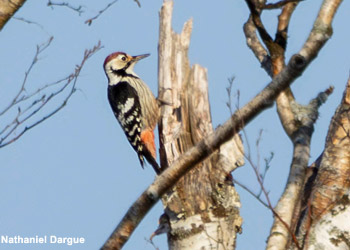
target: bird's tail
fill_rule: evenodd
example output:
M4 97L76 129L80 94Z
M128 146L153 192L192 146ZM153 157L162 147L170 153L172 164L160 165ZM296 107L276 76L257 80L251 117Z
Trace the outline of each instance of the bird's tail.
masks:
M156 161L156 148L155 144L154 133L152 129L148 129L141 132L141 140L143 145L142 154L145 158L146 158L147 162L151 164L158 176L160 173L160 168L157 162ZM142 161L141 165L143 165L143 158Z
M145 157L147 161L154 169L157 175L159 175L161 172L160 166L158 164L155 159L152 155L147 149L148 148L144 148L143 153L143 154Z

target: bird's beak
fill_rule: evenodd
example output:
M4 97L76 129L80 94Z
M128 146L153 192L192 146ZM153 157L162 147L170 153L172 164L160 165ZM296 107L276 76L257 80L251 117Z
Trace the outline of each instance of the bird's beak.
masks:
M143 55L134 56L132 57L132 61L136 62L140 60L149 56L151 55L149 54L141 54Z

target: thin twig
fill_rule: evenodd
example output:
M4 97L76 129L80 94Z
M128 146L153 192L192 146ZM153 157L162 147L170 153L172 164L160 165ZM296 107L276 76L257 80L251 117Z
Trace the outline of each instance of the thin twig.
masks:
M264 110L269 107L278 95L287 88L303 73L306 68L316 57L324 45L331 37L328 31L332 29L332 22L337 9L340 5L341 1L326 0L323 4L308 39L299 53L292 56L287 66L283 68L281 72L273 78L272 82L265 87L261 92L232 116L229 120L219 127L213 133L202 140L195 146L180 155L178 159L169 167L163 171L161 175L157 176L155 180L140 196L130 207L118 225L112 233L101 249L105 250L110 249L121 249L128 240L135 229L149 211L163 195L168 190L185 174L198 164L208 157L213 152L239 132L243 125L247 124L251 121Z
M269 158L266 158L264 159L265 163L265 167L264 171L261 175L261 177L264 185L265 178L267 173L270 168L270 163L272 160L274 156L274 154L272 151ZM260 190L259 194L258 192L258 197L260 197L262 193L262 190Z
M48 41L40 45L37 45L36 52L32 61L29 67L25 73L24 79L23 79L21 87L16 95L13 99L11 103L0 112L0 116L4 115L5 113L21 101L23 100L23 97L20 98L20 96L25 90L25 86L27 82L28 76L35 65L39 59L38 56L49 47L53 39L53 37L50 37Z
M259 149L261 140L262 140L263 129L260 129L259 132L258 138L256 140L257 156L256 163L257 161L256 166L257 172L258 172L260 177L262 178L262 175L260 173L260 151ZM262 182L264 181L263 179Z
M85 21L85 24L88 24L90 26L92 24L93 20L97 19L100 15L101 15L108 9L118 1L119 0L113 0L113 1L109 3L106 7L99 11L97 15ZM138 1L136 0L135 1L138 3Z
M2 136L0 140L0 148L4 147L16 141L25 133L52 116L65 107L67 103L76 90L76 84L79 76L84 65L89 58L102 48L100 42L91 49L89 50L85 50L84 56L81 63L77 65L73 73L66 77L50 84L48 84L40 88L36 91L28 95L20 96L25 90L25 87L29 73L37 61L40 53L50 45L51 39L49 42L37 47L37 51L31 64L28 70L26 71L24 80L21 88L9 106L5 108L2 114L15 107L17 107L18 111L16 116L12 122L5 126L5 128L1 130L0 135ZM24 125L26 122L44 108L48 103L65 90L70 85L70 91L59 106L55 108L47 114L28 125ZM29 100L41 91L48 88L63 82L65 82L59 89L49 94L44 94L40 97L33 100L31 104L24 108L18 105L24 101ZM15 133L18 128L23 125L25 126L19 133Z
M260 196L256 194L249 188L245 185L238 181L237 179L233 178L233 182L242 188L254 197L263 205L267 208L270 209L269 205L264 201L260 198Z
M149 239L145 238L144 240L148 243L152 245L153 246L155 250L159 250L159 246L158 248L151 239Z
M242 150L241 153L245 158L249 158L249 162L250 162L252 167L256 169L259 174L259 176L262 180L262 183L264 183L265 177L267 172L269 168L268 164L271 162L273 155L272 153L268 161L265 157L265 161L266 163L265 168L263 174L260 174L260 155L259 146L262 138L262 134L263 130L260 130L258 139L256 140L257 156L257 165L255 166L252 161L251 158L251 151L249 142L247 134L245 129L242 129L244 137L246 142L246 146L248 150L248 154L245 154ZM232 77L228 79L229 85L226 89L228 96L228 101L226 104L228 107L230 111L231 117L233 113L232 106L232 89L234 78L235 77ZM261 188L258 194L256 194L246 186L234 179L236 183L255 197L262 203L267 207L269 206L261 200L260 196L262 192ZM236 110L234 111L239 111L240 108L239 101L240 94L238 90L236 97L237 95L237 102L235 106Z
M139 8L140 7L141 9L141 5L139 1L139 0L134 0L134 3L135 1Z
M228 102L226 104L229 109L231 117L233 113L232 106L232 90L233 84L235 77L233 76L229 78L228 79L229 85L226 89L228 97Z
M37 26L38 27L47 34L51 36L45 29L44 26L39 23L26 19L22 17L13 16L15 17L11 17L15 20L17 20L28 24Z
M53 8L53 6L57 6L66 7L76 12L80 15L84 12L83 7L84 6L80 5L77 7L72 6L72 5L67 2L63 2L55 3L50 0L48 0L47 6L51 6L49 7Z
M283 220L281 216L277 213L272 205L271 201L269 197L269 192L265 189L264 182L264 181L261 175L260 175L258 167L255 165L250 157L246 157L245 153L244 155L246 160L248 161L252 168L254 172L261 189L261 190L263 193L267 202L267 205L268 207L276 218L283 224L291 236L293 241L298 249L301 249L298 242L296 237L289 225ZM256 196L258 195L253 194L254 197L257 197L258 201L260 201L260 193L258 197ZM249 192L252 193L254 192Z

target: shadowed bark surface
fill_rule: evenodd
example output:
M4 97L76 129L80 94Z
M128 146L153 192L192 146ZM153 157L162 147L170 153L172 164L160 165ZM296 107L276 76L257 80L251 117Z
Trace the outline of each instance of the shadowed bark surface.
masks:
M169 249L199 249L203 248L220 249L231 249L235 247L236 233L241 231L241 225L242 221L239 212L240 204L238 195L234 189L230 172L243 163L242 144L237 134L210 157L197 165L179 180L176 184L162 199L170 226L168 234ZM181 34L177 34L171 29L172 2L165 2L160 13L161 22L160 29L159 60L159 98L166 103L162 106L160 127L161 155L162 166L168 166L191 147L213 132L211 121L208 93L207 70L198 65L190 66L187 55L192 27L192 19L186 23Z
M230 199L236 195L232 185L230 172L241 163L239 154L231 158L232 152L242 153L240 146L232 144L238 132L263 111L273 106L273 101L295 81L315 58L332 34L332 20L341 1L325 0L308 38L299 52L291 57L288 63L276 60L262 50L256 51L257 58L262 58L264 67L273 78L271 82L249 102L236 112L221 126L213 130L208 105L200 102L208 100L207 93L203 91L206 87L206 71L197 65L191 68L187 56L192 25L191 21L186 23L181 34L175 34L171 27L173 1L164 1L160 16L159 63L159 99L161 104L161 120L159 126L160 136L160 152L162 172L134 203L129 209L102 249L120 249L125 243L146 214L158 200L162 199L165 209L165 214L161 216L161 223L166 226L158 228L154 235L167 232L170 249L196 249L207 246L215 249L234 248L236 232L240 230L239 205L238 199ZM302 186L307 175L308 149L313 126L318 114L318 108L332 91L331 87L314 98L308 105L301 105L291 98L287 98L293 115L291 121L297 123L291 125L298 130L291 134L287 133L295 144L293 165L283 202L284 206L290 206L287 210L280 209L276 212L270 203L269 207L274 215L277 227L273 228L268 244L274 249L285 249L288 242L293 236L293 243L298 243L290 223L295 222L293 217L301 199ZM275 41L281 46L281 40L274 41L262 30L263 26L257 28L272 48L269 49L278 55L281 51L273 47ZM256 39L247 44L253 45L260 42ZM272 64L278 70L268 71ZM279 39L287 36L282 30ZM251 25L245 30L255 32ZM234 218L228 218L230 214L237 214ZM286 15L292 14L292 7ZM196 109L201 105L201 113ZM282 2L282 6L291 1ZM260 22L255 18L255 25ZM284 215L277 213L287 211ZM248 37L254 37L253 33ZM232 227L232 221L236 223ZM221 164L222 169L217 167Z
M349 194L350 182L349 180L350 172L350 79L349 78L344 94L343 98L332 119L326 140L325 149L320 159L315 166L314 174L309 179L309 183L305 187L304 193L311 195L303 201L299 218L299 223L296 229L297 236L300 243L305 249L348 249L350 246L350 226L349 222L350 216L350 201Z

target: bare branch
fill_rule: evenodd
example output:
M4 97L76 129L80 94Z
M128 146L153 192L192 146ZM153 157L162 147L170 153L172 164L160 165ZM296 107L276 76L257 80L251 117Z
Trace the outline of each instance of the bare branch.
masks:
M134 3L135 1L139 8L140 7L141 9L141 5L139 1L139 0L134 0Z
M47 34L49 35L49 32L46 31L43 25L40 24L36 22L26 19L22 17L20 17L14 16L13 19L24 22L25 23L37 26L38 27Z
M265 163L265 167L263 173L260 173L260 175L262 179L262 180L263 185L266 177L266 175L267 173L270 168L270 164L274 156L274 154L272 151L270 154L270 157L264 159ZM262 190L260 190L260 192L258 194L259 198L261 196L262 192Z
M85 21L85 24L88 24L90 26L94 20L98 18L101 15L108 9L118 1L119 0L113 0L113 1L109 3L106 7L99 11L97 15ZM136 0L133 1L135 1L139 4L140 3Z
M31 65L25 73L25 76L20 89L12 101L0 114L3 115L12 109L17 109L17 114L14 118L13 121L6 125L0 132L0 148L4 147L16 141L25 133L52 116L65 107L65 106L73 94L76 90L76 84L81 71L87 60L101 48L100 42L90 50L85 50L84 56L80 64L77 65L73 73L66 77L53 83L47 84L33 92L28 94L25 93L25 85L26 87L28 77L32 69L38 60L38 56L50 45L52 38L49 41L41 45L37 46L37 50ZM64 91L67 87L71 87L69 91L62 103L42 117L29 124L25 123L36 115L40 111L45 108L47 104ZM42 94L43 90L47 90L54 86L59 86L59 88L51 93L46 92ZM20 132L16 130L23 126L25 127ZM26 103L30 102L30 104Z
M284 0L274 3L267 4L261 7L263 9L275 9L284 7L286 4L290 3L294 3L304 1L302 0Z
M317 234L325 235L323 231L331 229L324 227L320 230L314 229L319 224L330 225L336 230L337 224L333 220L339 220L346 224L347 220L336 218L338 212L334 212L337 205L342 206L339 210L347 214L349 191L350 183L349 179L350 169L350 161L349 152L350 138L349 134L350 126L349 108L350 98L350 76L349 78L342 99L332 119L328 132L326 140L325 150L314 165L315 165L316 174L312 176L312 185L305 185L305 192L309 196L303 196L304 200L300 208L298 226L298 239L304 246L308 246L316 244L320 241L313 242L314 239L319 238ZM330 233L330 242L324 241L326 248L331 248L333 238ZM333 215L327 219L327 214ZM347 199L347 202L342 201Z
M278 57L274 58L272 62L273 66L273 73L275 74L279 73L281 69L285 66L285 53L287 45L288 31L290 20L298 2L293 2L285 5L282 10L278 18L278 23L276 35L275 39L275 43L282 49ZM287 135L291 138L293 134L298 128L294 122L295 118L293 113L291 109L291 104L295 99L292 92L290 88L280 94L276 100L278 114L283 127Z
M260 15L261 14L257 7L256 6L253 0L246 0L246 2L248 6L251 13L252 19L265 45L266 45L270 52L273 51L273 40L265 28L261 20Z
M244 157L252 168L254 172L257 179L262 181L258 181L260 188L260 190L258 194L257 194L245 185L236 179L232 177L233 178L233 182L241 187L254 197L263 205L267 208L273 211L273 207L269 206L270 205L261 199L261 194L265 189L264 184L264 180L267 172L269 168L269 164L272 159L273 155L273 153L271 153L271 155L269 159L265 159L266 165L263 174L260 173L259 166L260 159L259 158L260 156L259 145L261 138L261 132L260 135L258 139L257 140L257 150L258 154L257 159L258 164L254 164L250 153L250 151L248 155L244 153L241 149L239 149ZM243 134L244 134L246 139L247 147L250 148L249 140L248 139L244 128L243 130ZM268 192L265 193L268 194Z
M98 18L107 10L119 0L114 0L108 4L107 5L107 6L100 10L97 15L93 17L86 20L85 23L86 24L88 24L90 26L94 20ZM139 0L133 0L138 6L139 7L141 8L141 2L140 4Z
M227 101L226 105L228 108L230 112L231 117L233 113L232 104L232 90L233 84L235 77L233 76L229 78L228 79L229 85L226 89L228 97L228 101Z
M256 33L256 26L255 26L251 16L250 16L248 20L244 25L244 33L246 37L246 42L248 47L251 49L255 56L261 64L261 67L267 72L269 76L273 77L271 59L267 51L261 43Z
M309 143L313 129L313 125L317 118L320 101L319 97L306 106L299 105L295 102L294 97L289 87L279 95L276 101L278 113L283 126L286 132L293 142L294 148L294 156L288 183L283 196L288 197L293 199L286 200L282 197L276 210L279 216L276 220L271 232L267 248L276 249L277 246L280 249L284 249L290 235L291 221L291 216L293 216L293 210L295 203L298 199L300 191L300 187L304 181L305 175L305 170L309 157ZM268 53L272 60L272 75L278 74L285 66L284 59L284 55L287 43L287 35L290 18L295 8L299 1L282 1L271 7L284 7L278 19L278 27L275 40L273 42L266 38L264 26L262 25L260 17L259 7L255 6L252 1L247 1L249 7L251 11L254 23L257 28L264 43L268 49ZM248 45L255 45L250 46L261 63L267 54L262 47L258 39L252 40L247 39L252 37L256 38L255 30L252 28L248 29L250 23L247 22L245 31ZM328 27L340 2L329 5L332 1L324 1L323 9L329 8L327 15L320 11L319 13L323 15L323 23ZM317 22L315 22L314 28L309 37L314 42L325 41L328 39L322 39L318 40L311 36L317 34L316 29ZM305 50L309 46L316 46L306 41L304 48ZM327 35L324 29L321 35ZM294 237L293 242L299 247ZM298 141L306 143L302 146ZM327 96L327 90L322 95ZM287 207L292 208L292 210L286 210ZM265 4L261 9L264 9ZM320 14L318 19L321 19ZM299 154L303 152L306 154Z
M72 5L67 2L53 2L50 0L48 0L47 6L50 6L52 9L54 6L67 7L69 9L70 9L78 13L78 15L80 15L84 12L83 7L84 6L80 5L77 7L72 6Z
M246 37L246 41L248 46L253 52L261 64L262 68L271 76L278 74L281 69L284 65L284 52L286 48L286 44L287 34L290 17L294 10L296 5L300 1L283 1L284 5L282 6L284 7L280 16L279 15L278 31L277 29L275 40L272 39L267 32L260 18L262 8L257 7L252 0L248 0L246 1L251 12L251 14L248 20L244 26L244 32ZM261 43L256 33L257 28L262 39L268 50L268 52ZM271 61L271 56L275 60ZM274 68L272 68L272 64L274 64ZM278 63L277 64L276 59L278 59ZM265 6L263 2L262 5Z
M316 98L312 99L308 105L302 105L292 102L292 110L295 115L295 121L298 125L298 130L295 131L293 135L293 158L286 187L275 209L277 215L279 220L275 220L268 240L267 249L285 249L288 242L288 238L291 233L290 228L295 228L292 224L294 212L300 200L302 189L305 181L307 168L310 156L310 144L315 122L318 117L318 109L327 99L334 89L330 87L323 92L319 93ZM293 233L293 243L300 249L300 245ZM280 218L283 218L283 224L282 222Z
M117 227L101 249L120 249L126 242L134 230L146 214L162 196L165 192L169 189L187 172L210 155L224 143L231 139L243 126L247 124L264 110L270 107L277 96L284 90L289 87L292 82L301 75L306 68L318 54L320 50L330 37L330 33L326 31L332 30L331 25L335 12L342 1L325 0L319 13L309 37L302 50L291 58L287 66L282 69L280 73L273 78L272 82L265 87L260 93L247 104L233 114L229 120L219 127L213 133L202 140L184 153L168 168L160 175L156 177L155 181L145 190L129 209Z
M53 39L53 37L50 37L48 41L40 45L37 45L36 52L32 61L28 69L25 73L24 79L23 79L21 87L16 95L10 104L1 111L0 112L0 116L3 115L10 109L19 102L23 100L23 95L20 99L20 95L25 91L25 86L27 82L28 76L35 65L38 61L38 56L49 47Z
M293 232L291 227L275 209L272 205L271 201L269 197L269 193L265 188L264 184L264 180L267 169L267 166L265 169L265 174L263 175L260 174L260 166L259 168L260 160L260 155L259 146L261 138L262 133L262 129L256 142L257 152L257 164L254 164L250 154L249 155L245 155L243 151L242 153L252 168L259 184L260 188L260 193L256 194L247 187L236 181L235 182L237 183L243 188L255 197L257 200L270 209L273 214L278 220L279 223L281 224L291 237L294 243L298 249L301 249L294 233ZM262 192L267 202L267 204L261 200L260 196ZM242 132L246 135L244 128ZM248 142L248 138L246 141Z
M270 209L269 205L264 201L261 199L260 195L256 194L249 188L245 185L239 181L237 179L233 178L234 183L241 187L242 188L250 194L255 198L264 206L269 209Z
M311 61L306 61L298 55L294 55L285 69L277 76L254 98L247 104L239 110L235 112L231 118L221 126L216 129L214 133L202 140L196 145L180 156L178 160L172 164L170 168L168 168L150 185L130 208L120 223L102 249L114 249L110 246L122 246L130 236L133 231L146 214L166 191L170 188L187 172L194 166L208 157L213 152L218 149L221 145L229 140L242 128L243 124L247 124L265 109L271 107L271 104L278 94L286 88L304 71L306 67Z
M159 250L159 247L156 246L152 240L153 239L149 239L145 238L145 241L153 246L155 250Z

